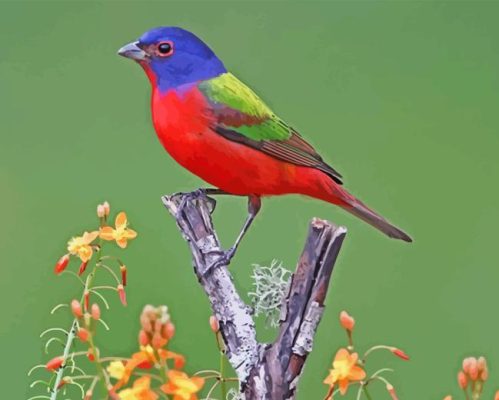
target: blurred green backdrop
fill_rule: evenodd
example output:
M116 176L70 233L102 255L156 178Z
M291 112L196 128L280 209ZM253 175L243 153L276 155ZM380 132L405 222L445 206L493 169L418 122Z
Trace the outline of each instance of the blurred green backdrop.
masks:
M216 50L228 67L261 94L279 115L293 124L345 175L347 187L414 236L414 245L389 240L364 224L328 205L297 197L275 198L265 201L262 213L243 244L232 267L238 286L249 290L250 264L279 259L292 270L302 247L308 221L315 215L348 226L349 232L337 265L327 303L328 307L299 389L299 399L321 399L326 391L322 382L335 350L346 342L336 320L340 310L347 309L357 318L356 340L365 346L382 342L399 345L413 357L406 364L386 354L373 357L372 365L396 367L392 380L403 399L439 398L458 391L455 376L463 355L487 355L495 382L486 386L486 399L497 389L499 366L497 295L499 255L497 248L498 203L499 3L495 2L175 2L1 2L0 6L0 180L1 196L0 265L1 349L4 385L2 398L17 399L29 397L27 371L35 363L46 361L38 334L47 327L67 321L67 316L48 316L52 305L71 299L79 289L71 276L54 277L53 264L64 251L67 238L93 226L96 204L107 199L115 210L126 210L139 235L125 255L129 270L129 307L119 308L116 300L106 318L114 333L100 333L103 352L126 355L136 348L137 318L144 303L169 304L178 332L171 347L187 354L189 371L217 366L216 350L206 321L211 311L193 275L188 250L160 201L160 195L199 187L202 183L174 163L158 143L149 116L149 85L140 67L115 55L117 48L155 25L178 25L196 32ZM215 216L222 239L229 245L244 218L245 204L241 199L221 200ZM373 391L375 399L389 398L383 388ZM263 337L272 337L272 332L261 331Z

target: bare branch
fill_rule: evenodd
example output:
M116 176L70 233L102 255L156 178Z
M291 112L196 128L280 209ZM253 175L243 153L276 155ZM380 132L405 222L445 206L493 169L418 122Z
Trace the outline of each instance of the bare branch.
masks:
M182 200L182 196L164 196L162 201L175 218L184 238L188 241L193 258L195 272L209 299L213 312L219 323L229 361L235 370L240 381L245 382L248 378L250 372L258 357L259 346L256 339L256 332L249 308L244 304L235 287L230 273L223 263L223 251L213 226L211 216L215 201L203 195L185 202L183 207L179 209Z

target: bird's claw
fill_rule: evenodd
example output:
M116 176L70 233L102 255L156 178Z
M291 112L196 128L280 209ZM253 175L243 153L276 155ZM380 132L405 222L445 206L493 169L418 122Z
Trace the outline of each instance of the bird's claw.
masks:
M188 201L202 197L207 197L205 189L200 188L195 190L191 192L179 192L175 193L170 197L179 197L182 199L181 200L177 208L177 209L176 213L178 217L185 207Z
M236 251L236 247L232 247L226 251L222 251L220 257L218 257L216 261L215 261L207 268L207 272L212 270L215 268L223 266L227 266L230 264L231 260L234 256Z

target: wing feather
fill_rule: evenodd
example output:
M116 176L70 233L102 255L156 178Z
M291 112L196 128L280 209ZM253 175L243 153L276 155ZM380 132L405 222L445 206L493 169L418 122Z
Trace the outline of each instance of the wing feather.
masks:
M272 112L270 108L249 88L230 73L226 73L215 78L199 83L198 87L212 107L212 111L216 117L216 126L213 127L216 132L228 139L251 147L278 159L294 164L317 169L329 175L335 181L341 185L341 175L333 168L323 161L322 157L317 152L300 134Z

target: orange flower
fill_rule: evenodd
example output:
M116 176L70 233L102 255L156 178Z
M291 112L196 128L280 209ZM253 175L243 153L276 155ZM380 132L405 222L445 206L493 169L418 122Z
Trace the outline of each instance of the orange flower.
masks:
M150 376L145 376L140 378L135 381L132 388L125 389L118 393L120 399L125 400L156 400L159 396L150 388L151 378Z
M73 237L68 243L67 249L70 254L77 256L81 259L82 262L88 262L92 256L93 250L91 244L99 235L99 232L95 231L93 232L84 232L83 236L77 237Z
M365 378L366 374L364 370L359 366L357 365L358 359L358 353L352 353L351 355L347 349L341 348L336 354L333 364L333 369L330 370L329 374L324 381L324 383L329 385L332 387L338 383L341 394L344 395L347 391L350 382L359 381Z
M119 379L113 388L116 390L120 388L126 384L129 380L133 371L137 368L150 368L157 363L156 357L154 355L154 351L151 346L141 346L141 351L133 354L131 358L125 363L124 369L120 375L113 375L113 377Z
M115 222L115 229L109 226L105 226L100 229L100 238L108 241L115 240L118 245L122 248L127 248L127 241L135 238L138 234L133 230L128 228L128 224L127 217L125 212L120 212L117 216Z
M167 374L169 381L165 384L161 386L161 390L167 394L171 394L174 395L173 400L197 400L198 398L196 394L199 390L200 391L204 384L204 379L199 377L193 377L189 378L187 374L180 371L170 370Z
M158 354L161 359L167 361L165 360L170 360L170 359L174 361L174 368L177 369L181 369L184 367L185 363L185 357L182 355L168 350L162 349L158 349Z

